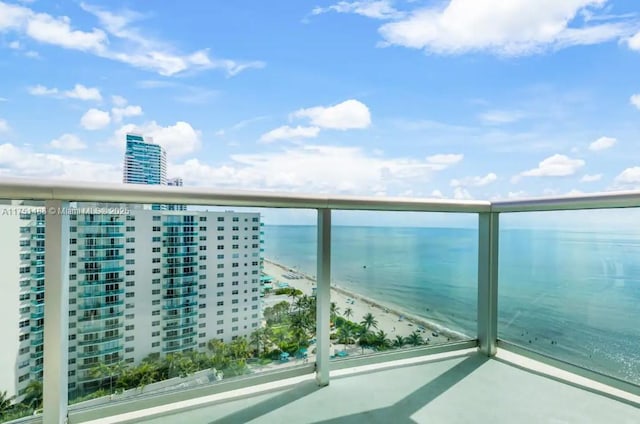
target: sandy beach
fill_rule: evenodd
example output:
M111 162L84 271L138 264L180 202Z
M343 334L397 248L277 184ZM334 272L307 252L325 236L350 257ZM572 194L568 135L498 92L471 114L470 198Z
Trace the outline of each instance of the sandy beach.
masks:
M371 313L378 322L377 329L385 332L391 341L398 335L406 337L415 331L419 332L425 341L429 340L429 344L437 344L466 339L464 335L411 315L343 288L333 283L331 289L331 301L336 303L339 315L343 316L344 311L350 307L353 313L349 320L359 323L367 313ZM289 267L265 258L263 272L267 275L272 277L274 289L278 288L278 282L286 283L290 286L300 290L307 295L311 295L316 284L315 278L297 271L293 272L301 278L294 279L285 277L292 274ZM342 345L338 346L342 349Z

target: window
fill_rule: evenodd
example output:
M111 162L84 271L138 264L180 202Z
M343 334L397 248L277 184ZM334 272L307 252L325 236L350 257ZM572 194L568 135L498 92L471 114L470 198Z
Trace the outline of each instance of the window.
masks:
M152 242L159 242L161 241L161 237L159 236L153 236L152 238Z
M160 293L160 289L153 289L152 291L152 295L159 295Z
M125 342L130 342L134 340L134 336L128 336L125 338Z
M160 247L153 247L152 250L153 253L159 253L160 251Z
M217 334L223 334L224 331L222 329L218 329L217 332Z
M160 258L154 257L156 258L152 258L152 263L160 263Z
M224 282L218 282L217 285L217 287L224 287Z
M126 243L134 243L135 241L135 237L127 237L126 239Z
M217 310L217 315L219 316L224 314L224 311L220 310L218 312Z
M127 347L125 350L126 353L130 353L134 351L134 347Z
M130 298L135 296L135 292L127 292L126 295L127 298Z
M217 221L220 222L224 222L224 217L217 217Z
M199 219L200 222L206 222L207 218L206 220L206 216L200 216Z
M224 305L224 301L218 301L217 304L217 306L222 306Z
M217 231L224 231L224 227L222 226L218 226L217 229Z
M154 331L156 332L152 332L152 337L155 337L160 336L160 331Z
M159 316L160 314L160 310L153 310L152 312L152 316Z
M154 299L156 300L152 300L152 305L155 306L159 305L160 304L160 300L158 299Z
M153 226L152 230L153 232L157 232L161 231L161 227L159 226Z
M135 282L133 281L126 281L126 287L131 287L135 286Z
M130 331L134 329L135 327L132 323L131 325L127 325L125 328L126 331Z
M152 324L153 327L158 326L160 325L160 321L153 321Z
M161 216L153 216L152 220L157 222L158 221L162 220L161 219Z

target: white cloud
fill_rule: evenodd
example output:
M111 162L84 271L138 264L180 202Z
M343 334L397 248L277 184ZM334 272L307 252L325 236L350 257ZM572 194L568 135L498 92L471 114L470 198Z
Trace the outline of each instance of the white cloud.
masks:
M629 38L627 42L630 49L637 51L640 51L640 32L637 32L636 34Z
M7 3L0 1L0 32L13 32L39 42L69 49L81 51L168 76L192 70L207 69L223 69L230 77L246 69L263 67L265 63L258 61L240 62L228 59L216 59L209 56L208 50L200 50L190 53L177 53L176 48L165 42L154 40L141 34L133 23L143 15L129 11L116 14L97 7L81 3L83 10L96 16L102 28L93 28L89 31L73 29L70 17L64 16L55 17L46 13L39 13L28 7Z
M82 100L86 100L101 101L102 97L99 89L95 88L86 87L81 84L76 84L73 89L64 92L65 97L77 99Z
M415 10L408 17L383 25L379 30L387 45L398 45L440 54L460 54L472 51L482 51L503 55L527 55L537 53L550 48L562 48L574 45L594 44L626 37L632 29L632 25L625 22L583 24L579 25L574 20L579 12L604 6L607 0L450 0L444 4Z
M444 198L444 196L442 192L440 190L436 189L432 191L430 195L433 198Z
M117 95L112 95L114 96L111 96L112 103L117 107L123 107L127 105L128 104L128 100L125 98L121 96Z
M354 193L399 193L429 181L435 172L445 169L456 162L452 160L443 161L432 159L451 156L449 155L435 155L426 159L406 158L383 158L371 155L356 147L347 147L319 145L296 145L277 152L235 155L231 156L231 162L215 167L204 163L197 159L191 159L181 164L170 164L169 173L183 176L190 185L212 185L229 188L282 190L287 191Z
M93 108L91 108L82 116L81 120L81 124L85 129L90 130L96 130L101 129L105 127L110 124L111 120L110 116L108 112Z
M140 106L128 105L124 107L116 107L111 109L112 117L114 122L121 122L123 118L128 117L139 116L143 114L142 108Z
M473 197L467 189L462 187L455 187L454 190L453 194L453 198L459 200L469 200L473 199Z
M8 44L9 48L16 50L18 50L22 48L22 47L19 41L15 40L16 41L13 41Z
M304 127L302 126L292 127L285 125L272 130L264 134L260 138L260 142L268 143L280 140L287 140L307 138L313 138L317 137L321 129L317 127Z
M79 137L73 134L66 133L50 142L50 146L57 149L66 150L79 150L84 149L88 146L83 142L81 141Z
M490 173L485 176L477 176L467 177L460 179L454 179L450 181L450 186L455 187L478 187L485 186L492 183L498 179L495 173Z
M593 142L589 145L589 150L594 151L599 151L608 149L615 145L617 140L615 138L609 137L604 136L599 138Z
M525 177L556 177L573 175L577 170L585 165L585 161L580 159L572 159L564 155L554 154L539 163L538 167L521 173L518 175Z
M154 142L164 147L170 160L195 152L201 147L201 132L195 129L188 123L183 121L179 121L172 125L164 127L160 125L155 121L151 121L141 125L129 124L123 126L116 131L112 140L112 144L117 145L123 150L125 146L126 133L134 132L143 134L152 137Z
M601 174L596 174L592 175L588 174L586 174L579 180L582 182L588 183L590 182L600 181L603 175Z
M640 109L640 94L635 94L630 97L630 103L637 108Z
M35 86L28 87L28 91L31 95L42 96L49 96L63 98L69 98L87 101L99 101L103 100L99 88L87 87L81 84L75 84L73 89L62 91L55 87L51 88L39 84Z
M291 114L291 118L309 118L312 125L323 128L343 130L352 129L360 129L369 127L371 123L371 116L368 107L363 103L357 100L351 99L335 105L326 107L320 106L305 109L301 109Z
M9 131L10 128L6 120L0 118L0 132L5 132Z
M448 168L448 167L458 163L463 160L464 156L463 154L436 154L426 158L427 161L434 169L441 170Z
M640 188L640 167L636 166L623 170L619 175L615 177L614 182L614 188L619 189L636 189Z
M28 87L28 91L31 95L42 96L50 95L54 95L58 94L58 89L56 88L47 88L46 86L40 85L35 85L37 86Z
M318 15L331 12L340 13L352 13L375 19L385 19L398 18L403 14L392 6L392 1L388 0L365 0L363 1L355 1L351 2L345 1L340 1L336 4L325 7L317 7L312 10L311 15Z
M38 153L24 148L20 148L8 143L0 145L0 176L44 178L80 181L95 181L119 183L122 178L122 170L120 166L104 163L90 161L53 154Z
M523 113L519 111L499 110L491 110L481 114L479 117L484 123L495 125L502 124L507 124L515 122L523 118Z

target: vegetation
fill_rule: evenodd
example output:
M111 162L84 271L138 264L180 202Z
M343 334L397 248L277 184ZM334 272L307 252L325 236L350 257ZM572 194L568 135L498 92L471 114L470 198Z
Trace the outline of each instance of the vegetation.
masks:
M261 366L288 356L301 357L315 340L316 318L316 297L304 295L300 290L291 288L277 289L275 294L285 294L290 297L262 311L267 326L256 330L247 337L239 337L228 344L216 338L209 341L205 352L186 352L172 353L162 357L158 354L152 354L135 367L122 362L98 363L87 373L99 382L97 391L73 398L71 404L130 389L141 388L153 383L176 377L186 377L198 371L210 369L223 374L225 378L249 373L248 362ZM352 308L346 308L340 315L340 309L332 302L330 313L332 328L331 340L342 345L344 351L354 344L361 348L379 351L411 345L416 346L425 343L420 333L415 330L409 337L396 336L392 341L383 330L378 329L378 320L369 312L357 323L350 320L354 314ZM12 404L13 399L7 397L7 393L0 392L0 421L8 420L31 414L42 406L42 383L32 380L25 389L22 402Z

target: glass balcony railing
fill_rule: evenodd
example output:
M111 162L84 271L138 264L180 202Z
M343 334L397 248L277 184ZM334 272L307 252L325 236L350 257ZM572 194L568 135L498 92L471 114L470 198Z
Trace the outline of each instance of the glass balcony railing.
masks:
M33 240L20 238L20 227L33 225L27 222L16 224L15 238L22 268L14 284L22 315L17 364L29 374L19 391L32 380L42 379L43 365L57 359L42 349L44 333L51 327L42 310L24 309L47 302L47 308L58 312L71 337L48 341L47 348L68 352L68 364L53 363L43 386L56 389L61 382L69 386L67 397L73 401L106 395L94 403L134 410L140 398L181 392L180 384L198 387L217 384L221 380L236 379L238 387L250 384L261 371L271 370L274 379L315 372L318 383L328 383L330 369L474 347L490 357L499 349L523 352L533 358L548 358L593 374L586 375L639 386L637 367L640 336L633 317L637 314L640 236L627 228L623 232L597 228L592 223L619 222L594 210L560 219L556 229L520 226L522 222L551 224L562 206L570 209L640 206L640 196L607 195L602 202L588 199L530 202L465 202L317 197L263 193L249 198L226 193L218 199L214 191L197 202L222 204L218 210L189 210L193 222L172 222L186 213L135 208L119 216L119 224L83 224L81 216L70 222L66 215L47 216L46 226L68 224L89 229L76 238L50 236ZM43 259L31 259L46 253L45 267L64 250L78 250L69 263L115 261L93 268L53 267L47 270L48 287L67 287L69 305L61 301L60 293L36 286ZM161 198L162 189L145 192L144 187L134 193L144 202L155 205L171 203ZM112 201L122 191L123 201L131 198L127 187L110 187ZM84 188L71 186L62 193L82 195ZM591 221L580 230L575 224L592 212ZM23 185L24 197L37 198L29 184ZM254 209L230 212L228 207L241 207ZM266 210L264 206L299 210ZM91 249L101 256L85 257ZM571 222L573 229L556 230ZM291 215L300 221L291 226ZM545 213L541 219L528 214ZM121 232L103 231L110 226Z

